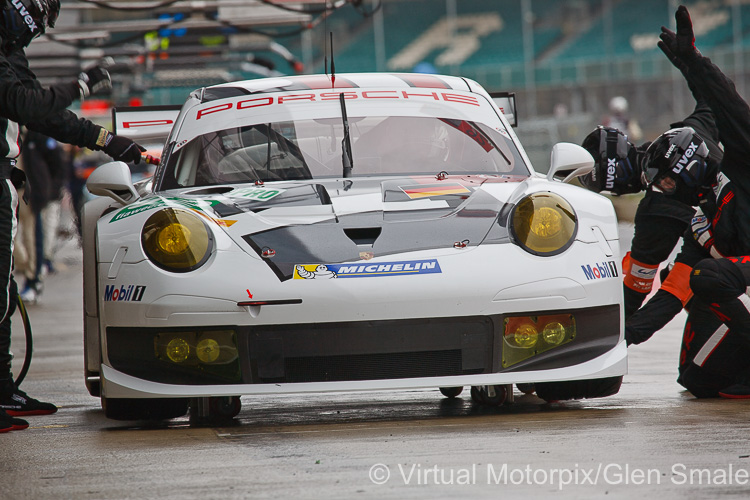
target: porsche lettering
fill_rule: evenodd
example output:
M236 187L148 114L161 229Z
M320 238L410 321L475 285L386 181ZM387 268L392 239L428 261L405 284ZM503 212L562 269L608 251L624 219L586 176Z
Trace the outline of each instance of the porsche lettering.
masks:
M159 126L172 125L174 122L170 119L161 119L159 120L153 120L133 121L123 122L123 128L149 127L150 126Z
M476 97L454 93L440 92L419 93L401 90L358 91L310 93L292 94L260 97L233 102L229 102L211 106L198 110L196 116L196 121L213 114L233 110L241 110L274 105L292 104L302 102L320 102L338 100L341 93L345 99L398 99L402 100L413 99L424 99L479 106L481 105Z

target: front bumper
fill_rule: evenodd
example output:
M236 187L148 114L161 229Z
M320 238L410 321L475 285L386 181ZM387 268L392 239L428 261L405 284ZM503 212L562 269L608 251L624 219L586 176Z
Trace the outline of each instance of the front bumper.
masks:
M598 378L623 375L627 370L625 345L620 340L620 305L609 305L569 311L576 318L576 337L566 343L508 366L504 359L504 349L509 349L503 338L505 315L354 322L194 328L107 328L107 359L102 367L103 392L108 397L174 397L361 390L495 384ZM203 333L216 331L231 332L237 354L222 369L197 363L177 363L168 359L155 347L161 339L184 335L200 338ZM560 311L534 311L527 315L560 314Z

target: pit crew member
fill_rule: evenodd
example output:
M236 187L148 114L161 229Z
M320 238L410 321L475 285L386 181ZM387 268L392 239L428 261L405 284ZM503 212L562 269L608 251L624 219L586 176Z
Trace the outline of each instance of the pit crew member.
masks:
M646 164L646 152L651 142L636 147L621 130L599 126L584 139L582 146L590 152L595 160L594 170L581 178L582 185L595 192L608 191L616 195L639 192L645 189L645 195L638 205L634 219L634 234L631 249L623 259L623 287L626 319L636 312L650 293L660 264L666 260L689 225L695 212L695 208L708 200L722 154L713 115L705 100L691 87L696 103L694 111L682 121L671 124L671 130L679 129L696 136L704 146L695 152L701 159L700 169L693 168L694 174L684 171L679 174L665 168L657 178L644 182L642 171L655 166ZM660 289L675 296L685 305L691 296L687 283L689 269L676 264ZM665 140L669 131L656 140Z
M16 227L17 188L23 181L23 176L14 166L21 147L18 128L22 125L63 142L96 150L102 150L116 160L139 163L143 149L129 139L115 135L66 109L72 102L112 88L110 77L105 68L97 66L84 70L75 81L43 88L30 69L24 51L30 42L55 24L60 8L60 0L3 0L0 15L0 133L0 209L0 432L28 427L28 423L17 416L55 413L57 409L53 404L41 402L28 396L16 386L11 374L11 317L16 307L17 287L12 275L12 250Z
M663 27L659 47L682 72L688 81L706 100L714 114L724 152L717 177L713 203L706 203L693 219L677 260L691 268L689 284L695 296L686 322L680 361L680 383L698 397L750 398L750 385L747 378L750 365L750 299L746 293L750 281L750 183L750 107L737 92L733 83L721 70L695 48L692 24L687 8L680 6L675 14L677 33ZM626 337L633 344L647 339L662 326L660 321L639 322L640 328L634 328L635 315L626 326ZM678 301L663 302L657 307L652 307L653 298L637 314L652 320L658 315L672 318L682 306Z

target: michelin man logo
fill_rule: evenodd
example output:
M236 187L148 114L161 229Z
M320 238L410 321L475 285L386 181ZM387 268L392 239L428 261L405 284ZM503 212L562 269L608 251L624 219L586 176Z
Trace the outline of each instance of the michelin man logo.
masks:
M329 270L326 265L322 264L315 266L313 270L306 269L306 267L301 265L295 265L296 274L300 277L304 279L328 279L337 278L337 274L333 271Z

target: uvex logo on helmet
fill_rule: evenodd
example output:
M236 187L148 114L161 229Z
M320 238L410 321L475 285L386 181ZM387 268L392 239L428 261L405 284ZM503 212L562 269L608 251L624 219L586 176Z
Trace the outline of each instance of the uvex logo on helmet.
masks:
M31 32L35 32L38 28L33 18L25 7L20 0L12 0L12 4L21 16Z
M616 170L617 158L607 158L607 165L606 188L610 189L614 187L614 183Z
M690 160L693 156L698 147L698 144L692 142L688 148L679 160L677 164L672 168L673 172L678 174L689 164Z

